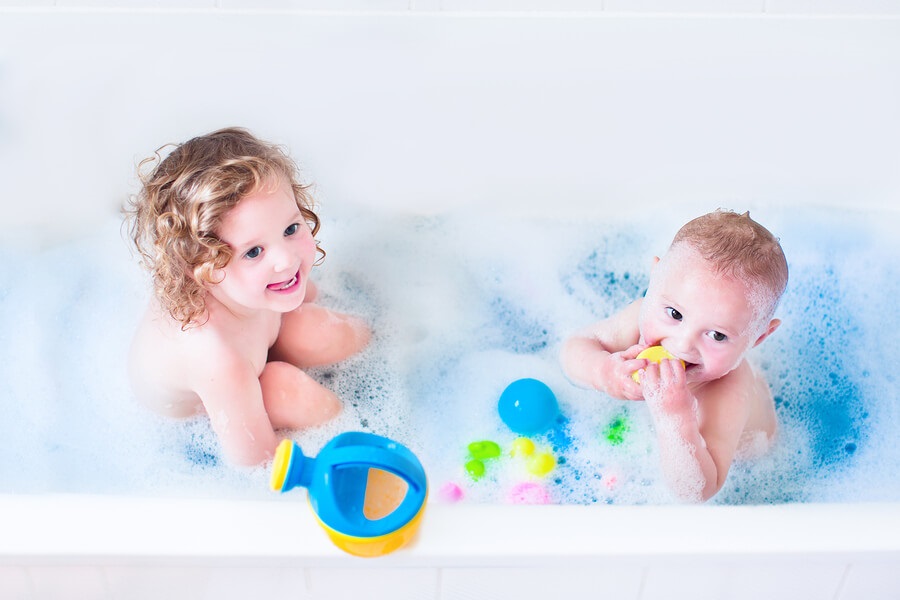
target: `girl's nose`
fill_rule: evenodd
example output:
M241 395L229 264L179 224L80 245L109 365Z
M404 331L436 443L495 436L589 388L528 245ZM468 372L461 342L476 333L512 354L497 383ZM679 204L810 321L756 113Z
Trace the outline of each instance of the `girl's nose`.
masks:
M272 259L272 269L277 272L285 271L294 267L296 262L294 254L286 245L281 245L269 251Z

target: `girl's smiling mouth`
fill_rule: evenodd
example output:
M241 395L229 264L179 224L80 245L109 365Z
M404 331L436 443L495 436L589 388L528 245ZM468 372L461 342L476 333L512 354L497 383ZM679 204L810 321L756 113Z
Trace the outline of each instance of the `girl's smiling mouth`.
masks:
M291 291L300 284L299 269L292 278L286 281L274 283L267 286L268 290L276 292L284 292Z

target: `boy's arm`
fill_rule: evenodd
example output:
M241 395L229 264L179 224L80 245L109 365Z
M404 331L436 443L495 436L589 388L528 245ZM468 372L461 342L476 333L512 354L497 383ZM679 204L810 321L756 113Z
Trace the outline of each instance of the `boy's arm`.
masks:
M644 348L638 344L640 338L638 319L642 300L639 299L612 316L571 337L565 342L561 355L562 367L568 378L575 384L605 392L614 397L637 401L643 398L640 386L631 379L631 374L645 365L647 361L634 358Z
M677 360L664 360L658 365L649 363L642 376L642 385L650 412L656 426L662 472L671 490L682 500L696 502L706 501L718 492L724 484L748 416L748 390L741 389L741 373L733 372L703 389L702 400L698 400L685 385L683 366Z
M225 349L219 349L207 354L208 361L195 371L194 388L201 399L225 455L229 461L235 464L251 466L261 464L273 456L278 440L265 409L259 379L252 364L245 358Z

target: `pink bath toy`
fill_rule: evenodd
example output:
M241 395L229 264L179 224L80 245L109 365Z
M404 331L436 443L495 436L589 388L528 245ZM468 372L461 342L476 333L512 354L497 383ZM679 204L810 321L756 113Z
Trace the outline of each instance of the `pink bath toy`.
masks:
M610 471L603 474L601 480L610 491L614 490L618 485L618 475L614 471Z
M464 493L461 487L457 484L453 482L447 482L439 489L439 497L444 501L450 503L455 503L460 501L464 498Z
M509 502L515 504L548 504L550 500L549 494L543 486L533 482L524 482L514 486L509 495Z

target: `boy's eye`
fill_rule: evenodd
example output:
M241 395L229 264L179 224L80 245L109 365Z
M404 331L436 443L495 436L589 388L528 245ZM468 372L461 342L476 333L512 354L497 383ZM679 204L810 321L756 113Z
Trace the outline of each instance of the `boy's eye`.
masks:
M284 233L285 237L294 235L298 230L299 229L299 225L298 223L294 223L289 226L285 229Z
M727 340L727 335L717 331L710 331L707 335L712 339L717 342L723 342Z
M683 319L683 315L677 310L671 307L667 307L665 310L669 317L677 321L681 321Z
M261 255L262 251L262 247L256 246L247 251L244 255L245 257L250 259L254 259Z

